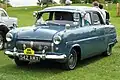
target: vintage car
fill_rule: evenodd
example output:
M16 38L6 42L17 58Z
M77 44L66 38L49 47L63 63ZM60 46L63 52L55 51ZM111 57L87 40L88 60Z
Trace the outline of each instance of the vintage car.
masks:
M8 31L14 28L16 28L17 24L17 18L13 17L9 17L7 13L4 9L0 8L0 50L4 48L4 44L6 41L6 35Z
M38 62L42 60L50 60L60 62L63 67L64 68L70 70L74 69L76 67L77 61L100 54L103 54L108 56L111 55L112 49L114 45L115 45L117 41L116 36L116 32L115 27L111 24L107 25L103 20L103 18L99 10L91 7L81 6L58 6L56 7L52 7L46 8L43 10L37 12L36 15L36 22L34 26L19 28L9 31L6 36L6 40L8 41L7 45L7 49L5 50L5 54L9 57L14 60L17 66L23 66L28 64L31 62Z

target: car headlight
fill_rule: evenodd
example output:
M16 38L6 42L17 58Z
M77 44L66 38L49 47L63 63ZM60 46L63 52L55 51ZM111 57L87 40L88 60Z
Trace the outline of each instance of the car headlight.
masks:
M61 36L55 36L53 39L54 44L60 44L61 40L62 40Z
M11 33L7 33L6 35L6 39L8 42L12 41L13 37L13 34Z

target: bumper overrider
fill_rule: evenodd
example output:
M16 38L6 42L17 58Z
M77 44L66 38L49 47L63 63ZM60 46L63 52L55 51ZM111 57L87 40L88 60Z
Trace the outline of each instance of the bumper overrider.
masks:
M63 60L66 58L66 55L64 54L59 55L55 54L54 55L52 54L53 55L41 54L35 54L33 55L39 57L44 60L46 59L50 59ZM5 54L9 56L15 57L19 57L19 55L26 55L23 53L13 52L9 51L5 51Z

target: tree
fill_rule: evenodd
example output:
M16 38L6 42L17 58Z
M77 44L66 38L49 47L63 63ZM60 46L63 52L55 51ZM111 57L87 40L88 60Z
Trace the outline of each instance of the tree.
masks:
M8 0L0 0L0 3L8 3L10 1Z
M60 3L65 3L65 0L60 0Z

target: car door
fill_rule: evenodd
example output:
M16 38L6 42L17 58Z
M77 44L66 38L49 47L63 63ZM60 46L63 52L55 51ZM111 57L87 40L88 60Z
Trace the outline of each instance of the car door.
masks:
M71 31L70 32L71 35L69 36L73 38L68 38L72 40L67 40L72 42L68 43L71 44L73 41L73 44L79 44L81 48L81 58L83 59L94 55L92 54L95 53L99 50L94 49L98 46L95 45L97 45L97 41L96 36L98 35L97 32L97 28L93 25L92 24L91 13L88 12L86 13L81 17L80 18L80 23L81 27L74 29Z
M79 44L81 49L81 57L82 59L95 55L97 55L97 53L102 51L101 47L102 48L104 44L104 42L101 42L105 39L103 38L99 39L98 36L100 36L104 35L104 30L102 34L101 31L102 33L102 30L98 28L102 28L102 23L100 20L97 24L97 22L93 23L94 22L93 20L95 19L92 19L92 16L94 16L92 13L89 12L87 13L79 19L80 21L80 27L69 30L66 31L67 39L66 37L67 42L67 46L73 45L75 44ZM99 16L95 16L95 18L99 20L98 17ZM77 19L73 19L77 21L79 20Z
M105 34L104 36L105 32L104 34L105 24L99 12L95 11L94 12L93 11L91 15L93 16L91 16L92 20L92 26L90 26L94 29L92 30L94 31L90 32L95 34L92 34L94 43L94 48L95 46L94 51L95 49L94 53L96 53L95 56L97 53L101 53L104 52L106 48L105 41ZM94 55L94 54L93 53L93 55Z
M97 30L97 26L96 28L93 24L91 12L87 12L82 18L82 28L80 28L80 31L84 32L83 33L79 35L82 36L83 41L81 42L80 43L82 50L83 51L81 55L83 57L81 58L86 58L94 55L92 54L97 52L96 48L97 42L96 36L98 35L97 32L98 34Z
M102 19L102 18L98 12L90 12L86 14L85 15L83 18L83 26L82 24L83 29L87 29L86 30L86 31L85 33L84 31L84 36L86 32L87 35L87 36L85 40L82 44L82 50L84 51L82 55L83 57L84 58L96 55L100 53L105 50L105 46L104 48L105 44L104 29L104 23ZM85 30L81 30L83 31Z

